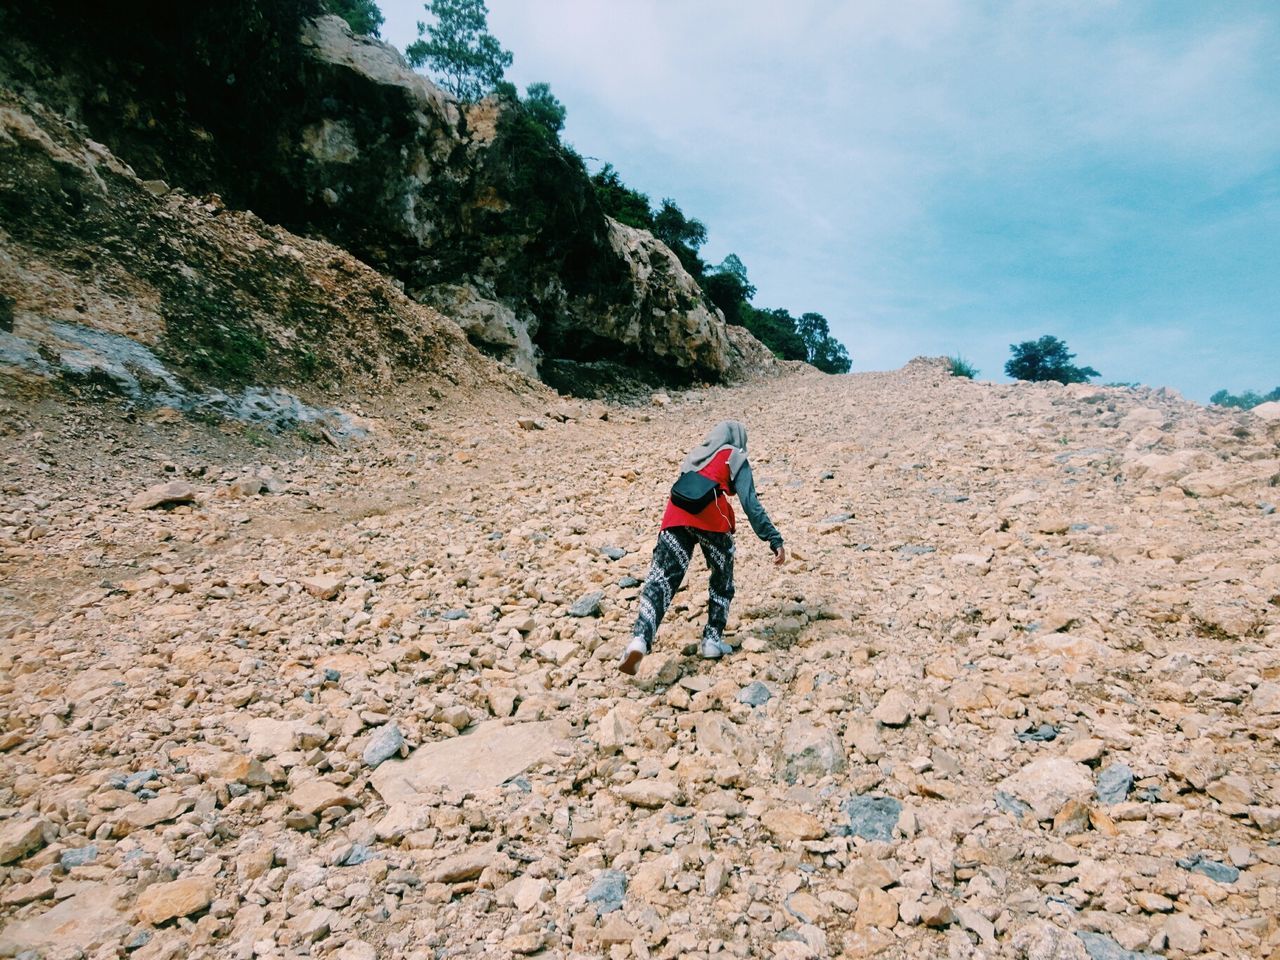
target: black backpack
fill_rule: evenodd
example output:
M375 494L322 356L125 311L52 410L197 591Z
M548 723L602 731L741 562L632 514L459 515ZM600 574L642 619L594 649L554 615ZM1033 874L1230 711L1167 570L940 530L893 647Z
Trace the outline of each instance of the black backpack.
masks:
M711 504L721 492L719 484L700 473L693 471L681 474L671 489L671 501L678 507L690 513L699 513Z

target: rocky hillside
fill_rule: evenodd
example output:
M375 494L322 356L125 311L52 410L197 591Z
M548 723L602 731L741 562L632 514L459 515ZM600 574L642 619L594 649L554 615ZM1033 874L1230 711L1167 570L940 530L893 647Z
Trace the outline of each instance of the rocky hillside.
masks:
M8 411L0 545L0 751L0 954L52 956L430 958L447 955L1091 958L1280 956L1280 525L1276 509L1280 424L1146 390L970 383L925 360L893 373L831 378L813 374L657 396L646 410L583 405L477 386L442 395L427 421L383 420L377 442L323 455L217 459L184 443L115 442L79 419ZM781 570L746 530L740 535L730 657L714 664L693 658L707 583L700 560L635 682L616 673L667 483L685 449L726 414L746 419L761 497L794 553Z
M132 171L155 196L218 197L213 207L259 215L278 233L325 240L381 273L408 297L453 319L480 350L528 376L554 375L583 387L597 361L608 360L643 376L679 383L742 378L772 364L771 355L742 329L731 330L669 249L648 234L609 220L599 206L582 161L516 106L496 99L461 105L407 66L393 47L353 35L339 17L308 18L305 0L291 0L264 21L255 2L206 8L185 19L144 4L129 13L64 2L58 15L22 1L0 15L0 89L9 107L70 155L115 172ZM90 182L90 190L35 177L48 151L16 130L2 145L7 153L0 227L18 243L31 243L32 220L42 220L40 248L73 257L130 256L129 250L82 250L96 239L77 222L86 197L92 214L128 225L142 201ZM262 352L239 341L271 341L274 328L257 313L291 314L277 297L329 302L323 283L302 294L296 279L286 291L257 260L225 290L164 292L165 335L178 349L228 354L211 362L240 369ZM153 223L145 236L126 228L128 244L148 261L172 264L183 251L186 222ZM13 311L41 315L43 293L24 283L7 291ZM291 350L322 352L303 316L282 320L296 335ZM233 246L220 254L205 238L209 257L252 262L237 238L225 237ZM356 319L346 346L354 356L363 348ZM26 255L0 235L0 249L13 261ZM208 344L209 329L221 330L237 344ZM405 372L422 371L417 359L401 356ZM380 345L371 344L370 367L379 364ZM278 373L270 362L253 372Z

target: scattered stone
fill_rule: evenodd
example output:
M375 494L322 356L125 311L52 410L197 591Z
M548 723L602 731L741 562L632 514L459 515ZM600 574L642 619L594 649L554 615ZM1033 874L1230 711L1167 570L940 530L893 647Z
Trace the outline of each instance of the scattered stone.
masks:
M0 897L0 905L7 906L22 906L29 903L53 898L55 894L55 887L51 879L46 876L42 876L25 883L16 884L8 888Z
M899 909L897 901L886 891L874 887L862 889L859 897L857 911L854 918L855 929L862 931L875 928L885 931L892 929L897 923L899 918Z
M627 556L627 550L615 546L605 545L600 548L600 553L611 561L619 561Z
M656 779L641 779L614 788L614 793L622 800L635 806L652 809L661 807L669 803L676 803L681 796L679 786L672 781Z
M1163 960L1157 954L1129 950L1122 947L1113 939L1107 935L1079 930L1076 935L1083 944L1090 960Z
M856 796L846 801L842 808L849 821L849 831L851 835L861 837L868 840L889 841L893 838L893 832L902 811L902 803L890 797Z
M334 783L321 779L306 780L292 789L288 796L289 804L304 815L318 815L323 811L332 807L352 807L356 803Z
M69 871L77 867L83 866L95 862L98 856L98 847L94 844L89 844L82 847L63 850L60 855L60 864L64 870Z
M197 491L190 483L175 480L153 486L137 494L129 503L129 509L135 511L149 510L163 507L167 508L195 503Z
M553 755L568 733L567 726L557 721L543 721L503 725L501 721L493 720L474 725L465 735L422 745L405 760L389 759L380 764L370 777L371 784L386 803L410 802L445 789L461 792L472 792L499 785Z
M769 688L760 681L754 681L739 692L738 701L752 707L760 707L769 701L773 695Z
M1016 739L1023 742L1049 742L1055 740L1058 735L1058 729L1054 725L1046 723L1027 731L1024 731L1015 735Z
M1188 954L1194 954L1201 951L1204 928L1199 922L1184 914L1173 914L1166 919L1161 928L1170 948Z
M1189 871L1201 874L1219 883L1226 884L1234 883L1239 879L1240 871L1236 867L1206 858L1198 854L1192 857L1177 860L1177 865Z
M44 821L37 819L10 822L0 829L0 864L8 864L22 858L44 845Z
M1086 766L1062 757L1046 757L1031 762L999 784L998 790L1018 798L1029 805L1038 820L1050 820L1068 800L1091 793L1093 789L1093 782Z
M392 723L378 728L370 738L363 752L362 759L367 766L375 768L384 761L398 755L405 741L402 733L396 724Z
M627 883L625 874L617 870L603 870L597 877L587 892L587 901L594 905L597 917L601 917L607 914L621 909L625 898Z
M893 689L884 694L872 713L872 717L883 725L890 727L901 727L906 725L910 719L912 707L912 701L904 691L897 689Z
M925 926L935 929L942 929L954 923L956 919L955 913L949 905L941 901L931 900L921 905L920 920Z
M138 898L135 910L138 920L155 926L179 917L186 917L206 909L212 902L215 890L214 880L210 877L197 876L178 879L171 882L153 884L142 891Z
M790 784L807 777L818 778L843 771L846 767L846 759L839 740L831 730L824 727L817 726L807 719L799 719L789 724L783 732L780 754L783 776Z
M579 598L569 609L568 613L570 617L582 618L599 616L601 612L601 602L604 596L603 592L595 591L586 594Z
M762 816L761 821L764 827L775 836L784 841L797 840L816 840L826 836L826 830L817 818L804 812L792 809L781 808L768 811Z
M445 858L427 867L422 876L423 883L456 884L476 879L490 866L494 864L500 855L496 845L489 845L479 849L471 849Z
M126 895L124 888L103 883L92 883L79 888L78 892L37 916L11 920L0 931L0 956L19 956L28 952L43 955L74 955L87 950L113 936L121 938L128 933L127 919L120 906Z
M1105 743L1100 739L1086 738L1072 743L1067 750L1068 758L1077 762L1089 764L1100 759L1105 751Z
M307 593L318 599L327 601L335 599L342 592L343 582L339 577L331 575L315 575L301 579L300 584Z
M1113 763L1104 768L1099 774L1095 788L1095 794L1099 802L1109 806L1124 802L1132 788L1134 777L1132 770L1126 765L1122 763Z

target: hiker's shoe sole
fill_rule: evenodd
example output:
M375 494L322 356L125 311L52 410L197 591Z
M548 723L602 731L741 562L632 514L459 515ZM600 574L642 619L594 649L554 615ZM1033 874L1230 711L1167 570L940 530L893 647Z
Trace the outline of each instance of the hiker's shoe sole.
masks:
M619 671L625 675L632 676L636 674L639 663L643 658L644 654L638 651L629 651L620 662L619 667Z

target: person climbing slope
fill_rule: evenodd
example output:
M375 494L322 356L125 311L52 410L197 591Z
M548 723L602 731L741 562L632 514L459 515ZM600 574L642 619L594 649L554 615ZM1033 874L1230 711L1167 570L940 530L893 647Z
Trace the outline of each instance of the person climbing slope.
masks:
M667 503L650 569L640 595L639 610L630 641L620 657L620 671L633 676L642 658L650 651L657 629L687 571L695 545L699 546L710 570L708 617L699 648L703 658L717 659L733 649L722 640L734 591L733 577L735 516L728 496L736 494L756 535L771 546L777 566L786 561L785 543L758 500L748 456L746 427L738 421L721 421L683 461L680 476Z

